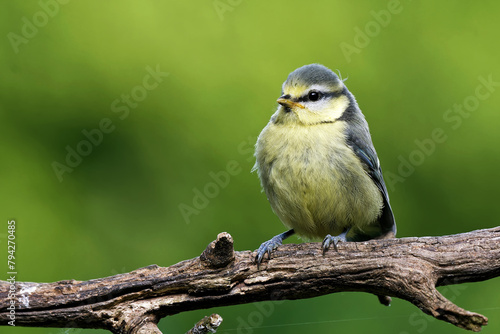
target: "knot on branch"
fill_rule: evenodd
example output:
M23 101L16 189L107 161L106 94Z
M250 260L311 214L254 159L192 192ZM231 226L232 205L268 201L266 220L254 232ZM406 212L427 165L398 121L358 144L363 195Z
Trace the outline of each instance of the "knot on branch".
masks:
M223 320L221 316L218 314L214 314L207 316L202 319L189 331L185 334L199 334L216 333L216 332L218 328L221 324Z
M233 244L233 239L231 235L226 232L221 232L223 233L218 234L217 239L211 242L203 252L200 257L200 260L206 265L211 268L219 268L227 266L229 263L233 262L235 258L235 254Z

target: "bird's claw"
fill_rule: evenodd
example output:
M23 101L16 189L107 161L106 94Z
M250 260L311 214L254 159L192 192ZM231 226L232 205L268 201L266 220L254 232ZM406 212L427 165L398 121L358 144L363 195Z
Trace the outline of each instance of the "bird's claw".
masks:
M268 259L271 259L271 254L278 246L282 245L282 239L278 237L280 236L276 236L271 239L267 241L262 243L260 247L258 248L256 258L255 256L255 261L257 264L259 266L263 259L266 253L268 254Z
M322 243L323 255L327 252L331 245L333 244L335 251L339 252L338 251L337 245L339 241L346 241L345 238L342 237L342 235L336 236L331 236L329 233L324 239Z

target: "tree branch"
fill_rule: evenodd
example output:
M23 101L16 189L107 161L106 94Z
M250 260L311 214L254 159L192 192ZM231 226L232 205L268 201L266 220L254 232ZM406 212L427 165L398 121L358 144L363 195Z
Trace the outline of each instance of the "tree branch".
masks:
M40 283L18 282L15 287L15 326L90 328L103 328L115 333L160 333L156 325L162 317L186 311L269 300L309 298L341 291L361 291L383 296L393 296L409 301L431 316L468 330L479 331L487 322L487 317L467 311L455 305L439 293L434 287L486 280L500 275L500 227L489 229L449 236L393 239L340 243L338 252L332 250L323 255L320 243L287 244L279 247L271 260L264 263L259 270L254 262L255 253L248 251L234 252L232 237L223 232L207 248L200 257L178 263L169 267L150 266L127 273L88 281L61 281L53 283ZM7 325L11 318L9 293L11 286L9 282L0 281L0 325Z

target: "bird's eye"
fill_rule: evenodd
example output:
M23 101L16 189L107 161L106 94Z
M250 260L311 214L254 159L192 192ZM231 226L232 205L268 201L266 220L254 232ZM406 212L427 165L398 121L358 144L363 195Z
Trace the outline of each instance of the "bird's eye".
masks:
M308 99L311 101L318 101L321 97L321 93L316 91L312 91L308 93Z

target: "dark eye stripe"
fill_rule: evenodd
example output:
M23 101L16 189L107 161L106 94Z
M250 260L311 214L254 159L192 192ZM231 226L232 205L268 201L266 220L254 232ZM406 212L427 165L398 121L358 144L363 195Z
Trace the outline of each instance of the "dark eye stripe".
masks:
M343 91L335 92L326 92L316 91L320 94L320 98L317 100L315 101L318 101L325 98L329 98L341 96L343 93ZM306 92L308 93L304 95L297 99L297 102L306 102L310 101L309 98L309 93L311 92Z

